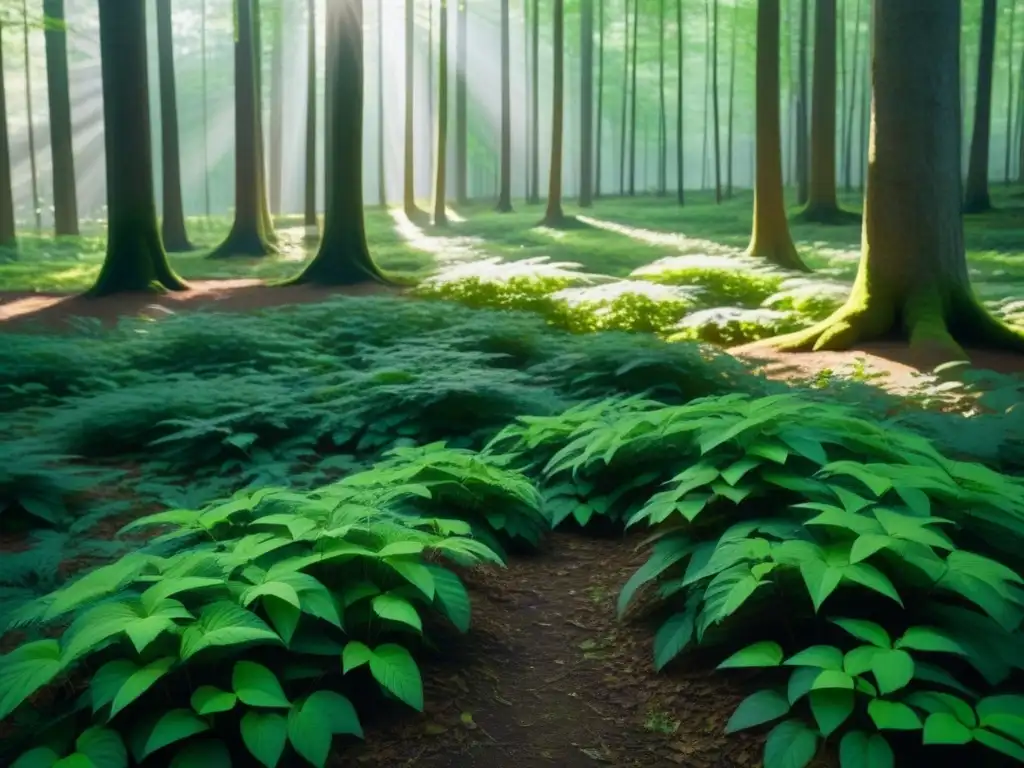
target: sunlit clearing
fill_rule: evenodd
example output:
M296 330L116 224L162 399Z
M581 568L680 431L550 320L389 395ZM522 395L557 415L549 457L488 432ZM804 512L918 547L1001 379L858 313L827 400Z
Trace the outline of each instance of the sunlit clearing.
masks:
M587 216L576 216L580 221L597 228L616 233L647 244L674 247L685 253L696 252L710 254L728 254L741 253L738 249L719 244L711 240L689 237L681 233L669 233L629 226Z
M588 303L612 302L627 295L641 296L656 302L683 302L688 303L696 300L702 292L699 287L662 285L645 281L621 280L615 282L594 286L566 288L553 294L553 298L566 301L571 306Z
M426 252L434 256L439 264L464 262L479 259L483 256L480 247L484 242L481 238L463 236L431 235L417 225L400 208L391 208L389 212L395 223L396 232L413 248Z
M734 255L728 255L703 253L689 254L664 258L638 268L632 272L632 276L656 276L664 273L694 271L723 271L741 273L752 272L763 275L789 274L760 260L744 256L739 252L733 252Z
M475 262L452 266L431 277L428 282L435 283L446 283L472 279L480 282L495 283L506 283L514 280L535 279L558 279L584 283L590 283L611 279L605 276L580 272L581 265L567 262L551 262L545 257L541 257L511 262L504 261L501 257L494 257Z

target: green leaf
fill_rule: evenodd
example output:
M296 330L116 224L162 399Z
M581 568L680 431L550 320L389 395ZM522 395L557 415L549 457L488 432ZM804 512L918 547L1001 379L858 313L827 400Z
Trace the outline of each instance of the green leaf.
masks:
M881 699L875 699L868 703L868 713L878 730L916 730L921 728L922 724L916 712L908 706L900 702L894 702Z
M288 716L288 737L296 752L315 766L322 768L327 761L333 734L350 734L362 738L363 732L355 710L351 703L346 697L331 691L319 691L314 693L306 700L298 703L293 707Z
M53 768L95 768L92 762L88 757L77 752L75 752L63 758L54 764Z
M727 734L753 727L772 721L787 714L790 709L790 704L784 695L776 690L766 689L757 692L747 697L737 708L729 720L725 730Z
M418 666L407 649L397 644L388 643L377 647L369 660L371 673L380 685L402 701L418 711L423 710L423 695L422 682Z
M168 673L177 661L175 657L163 657L152 662L132 673L116 693L111 705L110 717L112 717L135 701L159 680Z
M669 548L661 543L639 569L634 572L623 588L619 596L617 604L617 612L621 619L638 589L659 576L674 565L689 556L692 552L693 547L688 541L675 539L671 542L678 545Z
M903 650L880 650L871 658L871 670L875 677L881 694L886 695L904 687L913 679L915 668L913 658Z
M839 670L843 668L843 654L839 649L832 646L820 645L810 647L799 652L785 661L785 666L806 666L817 667L822 669Z
M176 754L170 765L170 768L232 768L232 762L227 747L219 740L206 739L188 743L180 750Z
M907 648L913 650L927 652L942 652L960 655L968 655L966 650L956 641L941 630L929 627L918 626L920 627L910 627L896 643L895 648Z
M26 643L8 654L0 658L0 720L4 719L29 697L53 680L64 668L60 646L57 640L47 639Z
M241 600L242 607L247 607L259 597L273 596L287 603L297 609L301 607L300 597L294 587L281 581L268 581L247 589L243 594Z
M428 600L433 600L435 596L436 584L430 568L422 563L394 558L390 558L385 561L405 579L419 589Z
M249 752L266 768L276 768L285 748L288 735L287 719L282 715L275 713L263 713L256 711L249 711L243 717L240 724L242 738Z
M748 646L734 654L718 665L717 669L761 667L776 667L780 665L784 657L783 650L779 644L771 641L763 641Z
M805 768L817 754L819 735L799 720L791 719L778 724L769 734L766 741L764 753L764 768Z
M471 616L471 604L467 591L458 576L447 569L437 566L428 566L434 580L435 588L435 599L439 603L445 614L459 632L465 633L469 631Z
M358 641L351 641L345 645L342 656L343 666L343 671L345 674L358 667L369 663L373 656L373 651L363 643Z
M771 443L763 442L753 444L747 448L746 453L749 456L754 456L768 460L778 464L785 464L789 453L786 447Z
M854 705L854 692L849 690L831 689L823 689L810 691L810 706L822 736L827 738L848 718L853 711Z
M286 644L290 643L298 626L301 614L300 609L276 597L268 595L263 597L263 607L277 633Z
M791 705L795 704L796 702L811 691L816 680L822 673L821 669L810 667L802 667L795 669L789 678L787 689L787 696Z
M135 728L131 735L132 754L137 762L141 762L151 754L164 747L210 729L209 725L187 709L175 709L166 712L140 727Z
M406 599L390 593L373 597L372 604L374 612L383 619L393 621L404 624L422 632L422 622L416 608Z
M891 536L882 534L865 534L858 537L851 546L849 558L851 563L858 563L868 558L893 544L894 540Z
M860 563L853 563L843 568L842 573L844 579L858 583L893 600L901 606L903 606L902 600L892 583L886 575L870 564L862 562Z
M214 578L190 576L171 578L162 578L144 591L140 597L140 601L147 614L151 614L156 606L163 600L177 594L208 588L224 586L225 578Z
M735 486L743 477L748 471L761 465L761 461L747 457L736 461L721 473L721 477L729 484Z
M888 650L872 645L864 645L853 649L844 656L843 665L843 670L848 674L854 676L861 675L870 670L876 654L885 652Z
M99 727L90 727L83 731L76 740L75 744L77 752L86 757L94 768L127 768L128 762L128 755L124 744L119 734L111 729Z
M103 707L110 704L128 679L138 670L138 666L133 662L126 659L117 659L105 664L96 671L90 683L89 690L93 713L97 712Z
M60 759L60 755L55 751L48 747L38 747L21 754L9 768L51 768Z
M186 629L182 638L180 655L183 662L202 650L209 647L219 647L239 645L250 643L262 643L281 644L281 638L274 632L257 616L232 602L220 601L204 607L197 622Z
M862 731L856 730L845 734L840 743L839 755L841 768L895 768L895 756L886 739L881 734L868 734Z
M222 690L214 686L205 685L200 687L192 694L190 702L193 709L200 715L209 715L229 711L234 708L238 697L233 693Z
M816 612L838 586L843 576L843 571L839 568L833 567L820 560L806 560L800 563L800 572Z
M923 733L923 742L926 746L939 744L948 745L959 745L966 744L972 741L972 730L963 724L953 714L942 712L929 714L925 722Z
M278 680L272 671L263 665L247 661L239 661L234 665L232 677L232 687L239 700L246 705L258 707L285 708L291 708L291 703L286 696Z
M1019 762L1024 762L1024 747L998 734L993 733L983 728L979 728L974 730L972 734L975 741L989 748L1015 759Z
M890 648L892 644L891 638L884 628L878 624L870 621L845 618L837 618L830 621L858 639L881 648Z
M692 640L695 623L695 611L688 609L673 614L660 626L655 636L654 644L655 666L656 670L660 671L673 659L681 653Z

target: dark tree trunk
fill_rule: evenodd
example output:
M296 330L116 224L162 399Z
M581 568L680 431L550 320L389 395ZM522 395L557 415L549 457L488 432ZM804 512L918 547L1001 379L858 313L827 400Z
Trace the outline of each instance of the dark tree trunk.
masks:
M56 236L75 236L79 234L73 137L69 85L67 42L67 31L65 27L64 0L44 0L43 8L47 23L45 35L53 183L54 224Z
M10 154L10 145L7 118L6 89L4 78L3 55L3 37L4 25L0 19L0 248L13 248L17 246Z
M103 99L108 218L106 256L99 275L88 294L95 297L121 292L183 290L187 288L170 267L159 234L154 193L147 66L146 7L144 3L125 3L121 0L98 0Z
M580 186L579 203L581 207L592 207L594 182L593 176L594 138L593 129L593 44L594 0L581 0L581 54L580 71L581 75L580 128Z
M566 222L561 203L562 191L563 128L564 99L564 0L553 0L553 63L552 138L547 206L543 224L554 227L564 226Z
M161 230L164 247L168 252L184 252L192 250L186 229L181 188L181 167L175 72L174 67L172 0L157 0L157 26L161 119L162 159L162 189L163 213Z
M511 82L510 49L510 17L509 0L501 0L501 43L500 47L501 65L501 125L500 168L500 189L496 210L500 212L512 212L511 189Z
M284 67L284 21L285 9L289 7L295 0L284 0L273 6L273 21L271 47L270 121L269 164L269 200L270 210L273 215L280 215L282 211L283 173Z
M317 72L316 39L316 0L307 0L307 89L305 153L304 223L305 227L305 239L309 242L314 242L319 239L319 228L316 197L317 185L316 163L317 159L317 87L316 76Z
M624 17L625 41L623 77L620 125L619 182L619 195L625 195L626 189L626 161L627 139L629 129L628 116L630 44L630 0L624 0Z
M539 142L539 52L539 21L540 11L539 0L533 0L532 29L532 85L531 89L532 111L531 155L532 163L532 168L530 184L529 202L533 204L539 203L540 199L539 189L540 185Z
M323 234L317 255L293 282L332 285L348 285L374 281L384 283L385 279L370 257L365 232L362 185L364 89L363 79L363 0L335 0L327 4L326 32L328 37L326 68L326 86L331 95L327 102L327 137L332 149L324 154L332 158L324 167L325 183L329 189Z
M31 70L31 50L30 45L27 0L22 0L22 18L24 69L24 73L26 88L26 113L28 140L28 149L30 165L32 202L35 226L37 233L42 227L42 210L38 187L38 176L34 124L34 115Z
M468 0L456 0L457 26L456 99L456 198L458 206L466 205L469 199L468 188L468 124L467 101L468 33Z
M685 189L684 132L684 60L682 0L676 0L677 44L677 99L676 132L677 198L680 205L685 205Z
M446 207L447 142L448 106L448 15L447 0L440 0L439 24L438 87L438 112L437 123L434 201L434 226L443 226L448 223Z
M266 209L265 179L260 141L259 88L256 22L254 0L236 0L237 33L234 45L235 71L235 212L233 226L226 239L210 255L210 259L237 256L266 256L276 251L270 237L270 224Z
M714 165L715 195L716 203L722 203L720 122L719 109L718 66L718 49L719 27L718 0L713 0L713 24L712 65L712 93L714 144Z
M800 0L800 14L798 66L799 72L796 125L796 153L797 203L805 206L809 197L809 158L808 135L808 68L807 64L809 0Z
M629 196L635 196L636 167L637 123L637 67L639 11L639 0L634 0L633 11L632 46L631 52L632 64L630 96L631 100L630 108L631 112L630 122Z
M992 209L989 191L988 178L990 147L991 108L997 10L996 0L984 0L983 4L973 132L971 140L969 164L965 194L964 213L983 212Z
M1014 59L1013 55L1014 51L1015 23L1016 0L1012 0L1010 4L1009 37L1007 51L1007 93L1005 159L1004 183L1008 185L1011 179L1011 152L1013 128L1014 102Z

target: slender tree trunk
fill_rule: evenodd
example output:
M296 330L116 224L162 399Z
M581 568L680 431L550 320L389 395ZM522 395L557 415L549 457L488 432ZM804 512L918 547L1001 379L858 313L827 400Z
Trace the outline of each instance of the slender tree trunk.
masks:
M990 143L992 87L997 13L996 0L984 0L982 8L982 18L973 130L965 194L964 213L978 213L992 209L989 192L988 179Z
M547 206L543 223L547 226L557 227L564 226L566 221L561 205L562 185L564 85L564 0L553 0L553 57L552 138Z
M35 228L38 233L42 227L42 209L39 194L34 122L34 117L31 70L31 54L27 0L22 0L22 22L24 62L24 73L26 88L26 112L31 180L31 189Z
M45 35L53 185L54 223L56 236L74 236L79 234L77 206L76 179L73 144L73 132L70 102L67 45L67 32L65 28L64 0L44 0L43 9L47 21Z
M540 165L539 96L539 44L540 12L539 0L533 0L532 15L532 81L531 90L532 112L531 155L531 172L529 201L532 205L540 202Z
M626 160L627 140L629 128L628 119L629 79L630 44L630 0L624 0L624 26L625 32L624 37L625 41L623 63L624 61L620 124L619 181L619 196L626 195Z
M7 116L6 89L4 77L3 52L3 40L4 24L0 18L0 248L12 249L17 246L13 188L10 158L10 146Z
M710 144L710 99L711 91L710 87L711 57L711 39L710 0L705 0L704 4L705 16L705 61L704 84L703 136L701 180L701 190L706 191L708 182L708 173L710 166L709 152Z
M874 7L873 0L868 0L869 4L868 25L868 33L865 45L864 67L862 71L860 100L861 106L860 122L859 191L863 191L866 185L867 177L868 154L870 137L871 107L871 93L872 59L871 42L873 38L873 29Z
M465 206L469 202L468 179L468 114L467 110L468 26L468 0L456 0L457 18L456 105L456 200L458 205Z
M594 199L601 197L603 161L603 141L604 109L604 47L605 25L605 0L597 0L598 8L598 68L597 91L596 140L594 187Z
M501 28L501 136L500 159L500 191L496 209L500 212L511 212L513 208L511 198L511 135L512 131L511 114L511 75L510 52L510 15L509 0L500 0Z
M378 122L377 129L377 150L378 204L385 209L387 205L386 161L386 147L384 81L384 68L385 64L383 31L384 21L383 0L377 0L377 116Z
M263 55L261 13L261 0L253 0L252 11L253 20L255 85L256 145L257 160L258 187L261 191L259 197L259 213L262 227L268 242L274 245L279 241L274 228L273 218L270 211L267 189L268 178L266 157L263 112L263 74L262 59Z
M593 203L593 190L594 186L593 171L594 147L593 107L594 71L593 60L594 46L593 42L594 10L594 0L581 0L580 10L581 16L580 32L581 41L580 84L581 89L580 104L580 180L579 201L580 207L591 207Z
M756 75L756 173L752 235L747 254L783 267L808 271L795 249L790 233L784 205L780 121L780 0L759 0L757 10Z
M857 97L860 31L862 20L863 0L857 0L854 31L852 35L853 39L850 84L848 99L844 149L844 189L848 192L853 189L852 156L855 109Z
M403 197L404 211L407 217L414 220L422 220L423 214L416 205L415 184L415 124L414 103L415 79L415 0L406 0L405 5L405 113L404 164L404 184Z
M838 0L837 19L838 63L837 92L837 105L839 140L838 148L841 152L847 142L845 114L845 106L849 90L847 76L847 21L846 17L847 9L845 0ZM847 179L843 177L843 184L847 184Z
M1024 49L1022 49L1021 56L1019 63L1019 69L1021 74L1018 79L1017 118L1017 123L1015 134L1017 145L1017 172L1016 179L1018 184L1024 183Z
M1000 347L1024 352L1024 339L991 317L972 294L967 267L961 211L960 104L957 91L961 8L960 0L935 0L924 5L918 0L874 0L873 79L874 109L860 268L850 297L842 308L818 325L775 342L784 349L847 349L857 344L901 334L920 357L934 364L965 357L961 343L976 348Z
M800 16L798 64L798 88L796 126L796 154L797 202L801 205L806 205L809 195L808 107L808 32L809 0L800 0Z
M272 31L270 105L270 144L269 197L270 209L273 215L280 215L282 211L283 169L284 66L284 21L285 9L289 7L294 0L282 0L273 7L274 17Z
M304 221L305 229L305 238L309 243L319 239L319 226L317 212L316 187L317 135L317 89L316 76L317 72L316 39L316 0L307 0L307 88L305 154ZM377 0L379 9L381 0Z
M266 213L266 192L262 153L258 145L261 140L257 43L255 0L236 0L236 14L237 32L234 47L235 71L235 213L233 226L224 242L210 254L210 258L238 256L266 256L276 251L269 237L269 217ZM120 0L109 0L112 4L121 5Z
M523 137L524 144L523 161L523 195L524 201L529 202L530 175L531 171L530 163L531 145L530 141L531 107L529 96L530 77L529 38L529 12L530 0L522 0L523 22L522 26L523 56L523 107L522 112L524 120L523 126L524 130Z
M101 272L88 294L97 297L122 292L182 290L188 288L171 269L159 235L154 189L148 91L146 3L125 3L121 0L98 0L101 66L103 83L104 134L107 188L107 249Z
M676 0L677 57L677 93L676 116L676 150L677 198L680 206L685 205L685 175L684 132L684 68L683 15L682 8L684 0Z
M168 252L184 252L193 250L186 229L181 187L181 167L173 45L173 24L171 0L156 0L161 119L162 161L162 190L163 212L161 233L164 247Z
M207 219L211 216L210 171L208 140L209 131L208 108L208 90L207 53L207 0L202 0L201 5L201 68L202 116L203 133L202 137L203 155L204 211Z
M726 197L731 199L733 195L734 130L735 92L737 32L738 24L738 5L734 5L731 35L730 57L729 104L727 134L727 164Z
M667 195L667 115L665 87L665 76L666 0L659 0L659 121L658 144L657 191L658 196Z
M1011 180L1011 153L1013 126L1014 104L1014 44L1016 0L1011 0L1010 7L1009 36L1007 50L1007 92L1005 158L1004 183L1009 185Z
M712 56L712 95L714 131L714 161L715 195L716 203L720 204L722 200L721 163L720 123L719 112L718 63L718 47L719 29L718 0L713 0L713 33Z
M630 134L630 161L629 196L635 196L637 127L636 123L637 111L637 65L638 43L637 37L639 22L639 0L634 0L633 10L632 47L631 53L632 59L631 103Z
M446 211L447 139L448 107L448 0L440 0L439 19L438 87L437 124L434 196L434 226L445 226L448 222Z

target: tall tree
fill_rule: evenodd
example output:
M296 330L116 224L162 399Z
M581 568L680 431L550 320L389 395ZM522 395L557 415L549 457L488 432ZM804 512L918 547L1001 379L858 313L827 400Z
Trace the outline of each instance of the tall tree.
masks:
M211 216L211 205L208 137L209 133L208 104L209 97L208 90L207 37L207 0L201 0L200 38L202 113L202 143L203 149L204 211L207 218Z
M796 163L797 185L797 202L801 205L806 205L809 195L809 181L808 114L808 68L807 64L809 0L800 0L800 17L798 63L798 86L796 128Z
M500 185L499 196L496 208L499 212L512 212L511 191L511 94L510 35L510 13L509 0L500 0L501 28L501 43L500 47L501 65L501 102Z
M630 0L623 0L625 35L624 33L623 83L621 91L619 172L619 194L624 195L626 191L626 157L627 139L629 127L628 118L629 71L630 37Z
M100 274L87 295L95 297L121 292L183 290L187 287L170 267L159 234L154 190L148 91L146 3L125 3L121 0L98 0L107 195L107 250Z
M272 227L266 211L266 187L261 144L259 87L255 4L258 0L236 0L235 8L237 31L234 44L235 84L235 208L233 225L225 240L210 254L210 259L237 256L265 256L275 252L276 248L271 239Z
M579 201L580 207L590 207L593 202L593 166L594 144L593 121L593 46L594 0L581 0L580 8L581 20L580 26L581 42L580 83L581 92L580 101L580 180Z
M162 190L163 212L161 230L164 248L170 252L182 252L193 250L186 231L181 185L181 169L175 70L174 69L172 0L157 0L156 9L161 117L162 168Z
M419 221L423 219L424 213L417 207L415 192L415 120L414 107L415 77L415 0L405 0L405 100L404 175L403 204L406 217Z
M684 135L684 53L683 0L676 0L677 56L677 93L676 116L676 149L677 197L679 205L685 205L685 193L684 189L685 181L684 172L685 168Z
M51 153L52 161L54 217L55 233L59 236L74 236L79 234L72 122L71 113L64 0L44 0L45 34Z
M632 57L630 97L631 101L630 106L631 113L630 122L629 196L635 195L636 168L637 124L637 79L639 8L640 0L634 0L633 10L632 43L631 53Z
M713 0L712 5L713 21L713 32L711 56L713 121L714 141L714 165L715 197L716 203L721 203L722 199L721 168L721 153L720 130L719 103L718 72L719 8L718 0Z
M710 93L711 51L711 37L710 0L705 0L704 4L705 16L705 49L704 90L702 163L701 174L701 191L705 190L707 186L707 177L709 166Z
M434 182L434 226L445 226L448 222L446 211L447 142L448 102L448 0L440 0L439 19L438 89L435 175Z
M279 0L272 6L270 109L269 175L269 202L271 214L278 215L282 213L283 175L283 150L284 94L285 83L284 68L284 33L286 8L291 7L291 2Z
M598 8L598 60L597 99L595 157L594 190L593 195L595 199L601 197L603 142L602 144L604 115L604 57L605 17L605 0L597 0Z
M562 207L563 116L564 108L564 0L553 0L553 58L552 133L548 198L543 224L552 227L565 226L566 220Z
M535 204L540 202L539 183L540 174L539 155L539 44L540 11L539 0L533 0L532 13L532 27L531 54L532 64L531 103L532 120L531 145L531 175L528 202Z
M4 26L3 19L0 17L0 248L13 248L17 245L13 189L10 158L10 146L7 117L7 107L3 60L3 38Z
M775 341L785 349L842 349L897 333L909 341L911 347L939 362L964 357L963 345L1024 350L1024 339L989 315L970 290L961 213L960 110L958 79L961 6L959 0L873 0L873 96L874 108L860 267L848 302L830 317L811 328Z
M734 129L735 97L736 64L737 54L737 35L739 16L739 6L734 4L731 34L730 56L729 103L727 134L727 163L726 186L726 197L731 198L733 194Z
M26 113L31 182L31 190L35 229L39 231L42 225L42 209L39 194L34 122L34 118L31 55L29 29L30 24L27 4L27 0L22 0L22 19L24 70L26 93Z
M852 68L846 115L846 123L844 149L844 187L847 192L852 191L853 165L853 141L855 110L857 99L858 78L859 66L860 30L862 19L863 4L862 0L857 0L852 52Z
M1013 128L1014 104L1014 49L1016 0L1011 0L1007 54L1007 94L1005 160L1004 183L1009 185L1011 178L1011 152ZM1018 76L1024 76L1024 73L1018 73Z
M377 0L377 46L377 150L378 204L382 207L387 207L386 164L385 166L386 148L384 81L384 23L383 0Z
M366 236L363 209L363 113L364 109L363 0L334 0L326 4L326 32L328 39L326 64L327 112L326 138L330 145L324 169L325 184L329 188L323 234L317 254L293 282L332 285L345 285L387 281L370 257Z
M803 220L829 224L849 222L856 215L839 209L836 192L836 113L837 91L836 0L817 0L815 16L815 39L810 147L810 181L808 201L800 215Z
M316 19L316 0L307 0L307 72L305 156L304 203L304 224L305 228L304 239L308 242L314 242L319 239L319 225L317 213L317 177L316 173L317 151L317 90Z
M468 124L467 101L468 37L468 0L456 0L457 16L456 106L456 201L459 206L468 204Z
M263 76L262 58L263 54L261 12L261 0L253 0L252 8L254 61L253 66L255 73L255 146L258 160L256 168L259 189L263 190L259 197L259 214L262 228L269 243L276 246L278 240L269 206L269 198L267 192L267 180L262 102L263 86L262 82Z
M992 209L988 181L990 145L991 109L997 11L996 0L983 0L974 117L974 125L971 142L964 206L964 213L978 213Z
M658 167L657 171L658 183L657 192L658 196L664 196L667 191L667 123L665 85L665 48L666 26L666 9L665 0L659 0L659 121L658 144Z
M780 0L759 0L757 8L756 65L756 171L752 233L748 254L768 261L779 266L807 271L795 248L790 233L784 205L781 146L780 109L780 68L779 64L780 36Z

